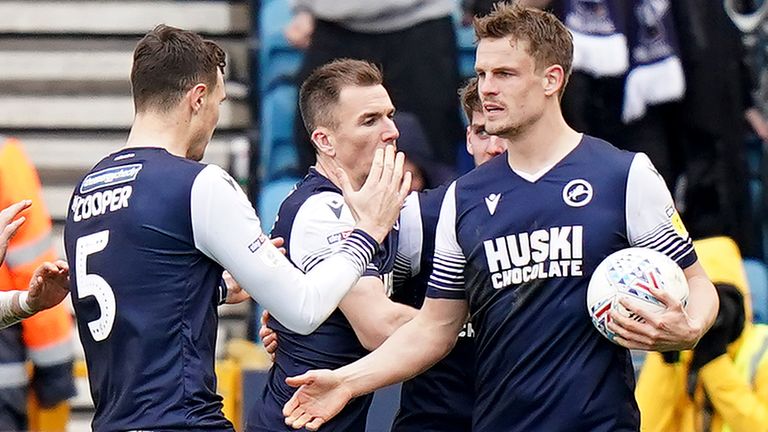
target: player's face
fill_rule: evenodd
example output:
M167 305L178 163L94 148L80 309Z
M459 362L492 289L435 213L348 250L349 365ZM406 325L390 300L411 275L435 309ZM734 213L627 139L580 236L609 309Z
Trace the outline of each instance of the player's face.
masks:
M209 92L203 100L202 106L194 121L196 122L192 144L188 151L187 158L198 161L202 159L206 148L211 139L219 119L220 107L223 102L226 98L224 81L222 72L218 70L216 84Z
M485 117L485 128L488 133L510 138L518 135L541 118L544 110L546 98L544 91L546 80L543 73L535 71L535 61L527 51L528 42L514 40L510 37L494 39L481 39L478 44L475 68L478 79L478 87Z
M392 119L395 111L394 107L386 90L380 85L366 87L352 86L343 87L339 95L339 99L335 111L336 127L331 130L329 137L333 143L336 153L335 159L342 166L352 179L360 184L364 182L370 168L375 150L390 144L395 144L399 133Z
M474 112L472 115L472 120L466 131L467 150L469 154L473 156L475 166L479 166L507 150L508 144L507 140L495 135L491 135L486 131L485 124L485 118L482 112Z

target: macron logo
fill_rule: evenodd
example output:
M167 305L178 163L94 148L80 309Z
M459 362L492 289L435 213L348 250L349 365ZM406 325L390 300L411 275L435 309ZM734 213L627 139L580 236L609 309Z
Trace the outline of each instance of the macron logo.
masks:
M491 194L486 197L485 198L485 202L489 212L492 216L495 213L499 200L500 202L501 194Z
M343 205L344 204L336 200L335 200L330 203L327 203L328 206L337 218L338 219L340 219Z

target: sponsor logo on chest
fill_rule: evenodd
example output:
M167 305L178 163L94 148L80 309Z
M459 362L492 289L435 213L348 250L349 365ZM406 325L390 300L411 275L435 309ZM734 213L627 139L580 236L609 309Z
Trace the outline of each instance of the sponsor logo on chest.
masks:
M512 285L528 282L532 280L559 277L583 276L583 226L575 225L573 226L563 226L509 235L489 240L483 242L485 254L492 284L495 289L499 289Z

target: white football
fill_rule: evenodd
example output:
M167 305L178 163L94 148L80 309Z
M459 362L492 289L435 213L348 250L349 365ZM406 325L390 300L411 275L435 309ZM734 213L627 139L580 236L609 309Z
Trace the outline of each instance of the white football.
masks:
M666 307L651 292L652 286L666 291L686 305L689 291L687 281L680 266L662 253L646 248L633 247L617 251L604 259L595 270L590 280L587 292L587 306L593 323L600 333L613 342L615 334L608 329L609 316L608 311L612 309L637 321L644 321L639 316L632 314L618 302L621 297L628 297L643 304L644 309L652 311L661 311Z

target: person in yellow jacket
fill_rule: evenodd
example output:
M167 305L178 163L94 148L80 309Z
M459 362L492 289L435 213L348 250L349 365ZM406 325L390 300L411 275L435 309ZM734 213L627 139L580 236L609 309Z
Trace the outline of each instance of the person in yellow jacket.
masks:
M649 432L759 432L768 431L768 325L753 324L749 291L735 244L726 238L700 240L711 248L696 246L699 257L717 289L720 301L720 310L715 323L691 352L649 353L639 376L636 394L641 413L641 430Z
M66 409L66 400L75 393L72 371L73 361L73 327L70 312L61 304L0 331L0 430L27 430L27 396L31 387L34 395L34 402L42 407ZM24 153L20 142L16 139L0 137L0 208L4 208L23 200L31 200L35 203L24 215L26 220L9 242L5 261L0 268L0 291L26 290L36 269L46 261L55 261L57 254L52 244L51 220L43 201L40 182L36 170ZM28 377L26 365L28 358L34 365L31 381Z

